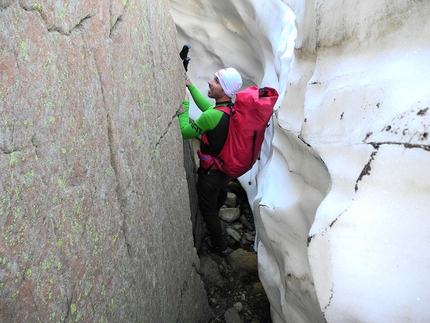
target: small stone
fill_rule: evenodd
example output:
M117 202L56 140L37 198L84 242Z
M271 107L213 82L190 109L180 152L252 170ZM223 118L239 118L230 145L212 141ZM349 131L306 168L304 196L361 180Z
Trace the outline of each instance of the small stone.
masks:
M240 319L239 312L233 307L234 308L230 308L225 312L224 317L226 323L240 323L244 322Z
M239 233L235 230L232 228L228 227L226 230L228 235L232 237L235 241L239 242L241 241L241 237L240 233Z
M219 214L220 218L224 221L230 223L235 221L239 219L240 217L240 209L238 208L224 208L224 207L220 209Z
M239 312L241 312L243 308L243 304L240 302L236 302L238 303L233 304L233 307Z
M232 227L237 230L243 230L243 225L239 223L235 223L231 225L233 226Z
M245 233L244 235L247 241L248 240L249 242L253 242L255 241L255 237L252 235L248 233Z
M252 225L250 223L246 218L246 216L242 215L240 217L241 224L242 223L247 229L252 230L254 229Z
M232 193L233 192L229 192L228 191L226 200L224 204L228 207L233 208L237 206L237 198L236 194Z

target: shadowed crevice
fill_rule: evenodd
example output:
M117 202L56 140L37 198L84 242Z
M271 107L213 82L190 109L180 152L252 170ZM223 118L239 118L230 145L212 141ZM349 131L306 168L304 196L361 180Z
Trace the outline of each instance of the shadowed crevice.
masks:
M71 34L76 31L83 31L84 27L85 27L84 24L85 22L93 17L93 15L89 14L83 18L70 30L68 35L67 36Z
M30 8L21 4L21 8L25 11L30 12L38 12L47 27L48 32L57 32L64 36L69 36L73 33L77 31L83 31L85 22L90 19L95 15L93 14L87 14L76 23L73 27L68 30L64 30L64 28L60 26L54 24L50 22L41 4L33 4Z
M166 129L157 141L155 145L155 148L157 148L164 139L169 131L173 123L174 122L178 122L177 116L180 114L181 106L182 108L182 102L179 107L167 125ZM179 124L178 125L179 127Z
M120 15L116 20L112 26L110 30L109 37L109 38L113 38L115 36L119 33L118 30L118 26L119 24L122 20L122 15Z

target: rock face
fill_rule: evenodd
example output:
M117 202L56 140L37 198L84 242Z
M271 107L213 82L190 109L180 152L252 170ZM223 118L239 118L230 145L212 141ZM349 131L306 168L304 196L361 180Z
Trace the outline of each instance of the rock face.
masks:
M208 88L206 83L217 69L226 66L234 66L243 74L245 86L253 84L277 87L280 93L274 127L268 130L268 144L262 147L262 161L240 179L250 199L258 232L257 245L260 277L270 300L273 322L425 322L430 320L427 305L430 301L428 272L430 261L427 250L430 244L428 212L430 208L430 174L427 170L430 161L428 127L430 123L430 39L429 4L424 1L403 0L374 2L369 0L299 1L241 1L181 1L171 0L171 11L177 25L179 43L191 43L193 56L189 66L190 77L203 92Z
M166 1L51 1L35 4L29 1L0 1L0 231L0 322L48 322L52 321L117 322L205 322L210 315L205 291L197 271L199 263L193 244L188 192L183 161L183 146L175 114L183 98L183 69L178 58L174 24Z

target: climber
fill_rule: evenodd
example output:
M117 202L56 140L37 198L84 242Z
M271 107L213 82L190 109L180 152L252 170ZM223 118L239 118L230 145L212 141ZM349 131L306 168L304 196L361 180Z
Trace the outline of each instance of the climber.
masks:
M201 141L200 146L201 153L213 156L217 156L221 150L227 137L229 122L229 116L221 111L215 109L209 100L199 92L188 77L186 81L186 86L198 108L202 111L201 116L194 121L190 121L189 116L189 108L190 102L187 94L182 104L183 112L179 114L178 118L181 131L183 138L186 139L197 137L205 133L208 142ZM227 185L232 178L218 170L210 170L203 168L200 162L198 172L197 190L200 210L210 234L210 245L222 255L226 256L232 251L227 245L222 235L222 229L220 220L218 214L220 208L225 201L227 194ZM217 106L226 106L230 104L234 95L242 86L242 77L236 69L230 67L218 70L214 75L213 79L208 82L209 87L207 96L215 100Z

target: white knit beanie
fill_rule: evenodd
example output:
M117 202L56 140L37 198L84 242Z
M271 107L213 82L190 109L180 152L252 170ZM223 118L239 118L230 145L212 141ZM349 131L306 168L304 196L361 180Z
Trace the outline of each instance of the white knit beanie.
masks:
M230 68L225 68L221 69L216 72L215 71L215 75L219 80L221 85L226 95L232 98L235 94L242 86L242 80L241 76L237 70L235 68L229 67Z

